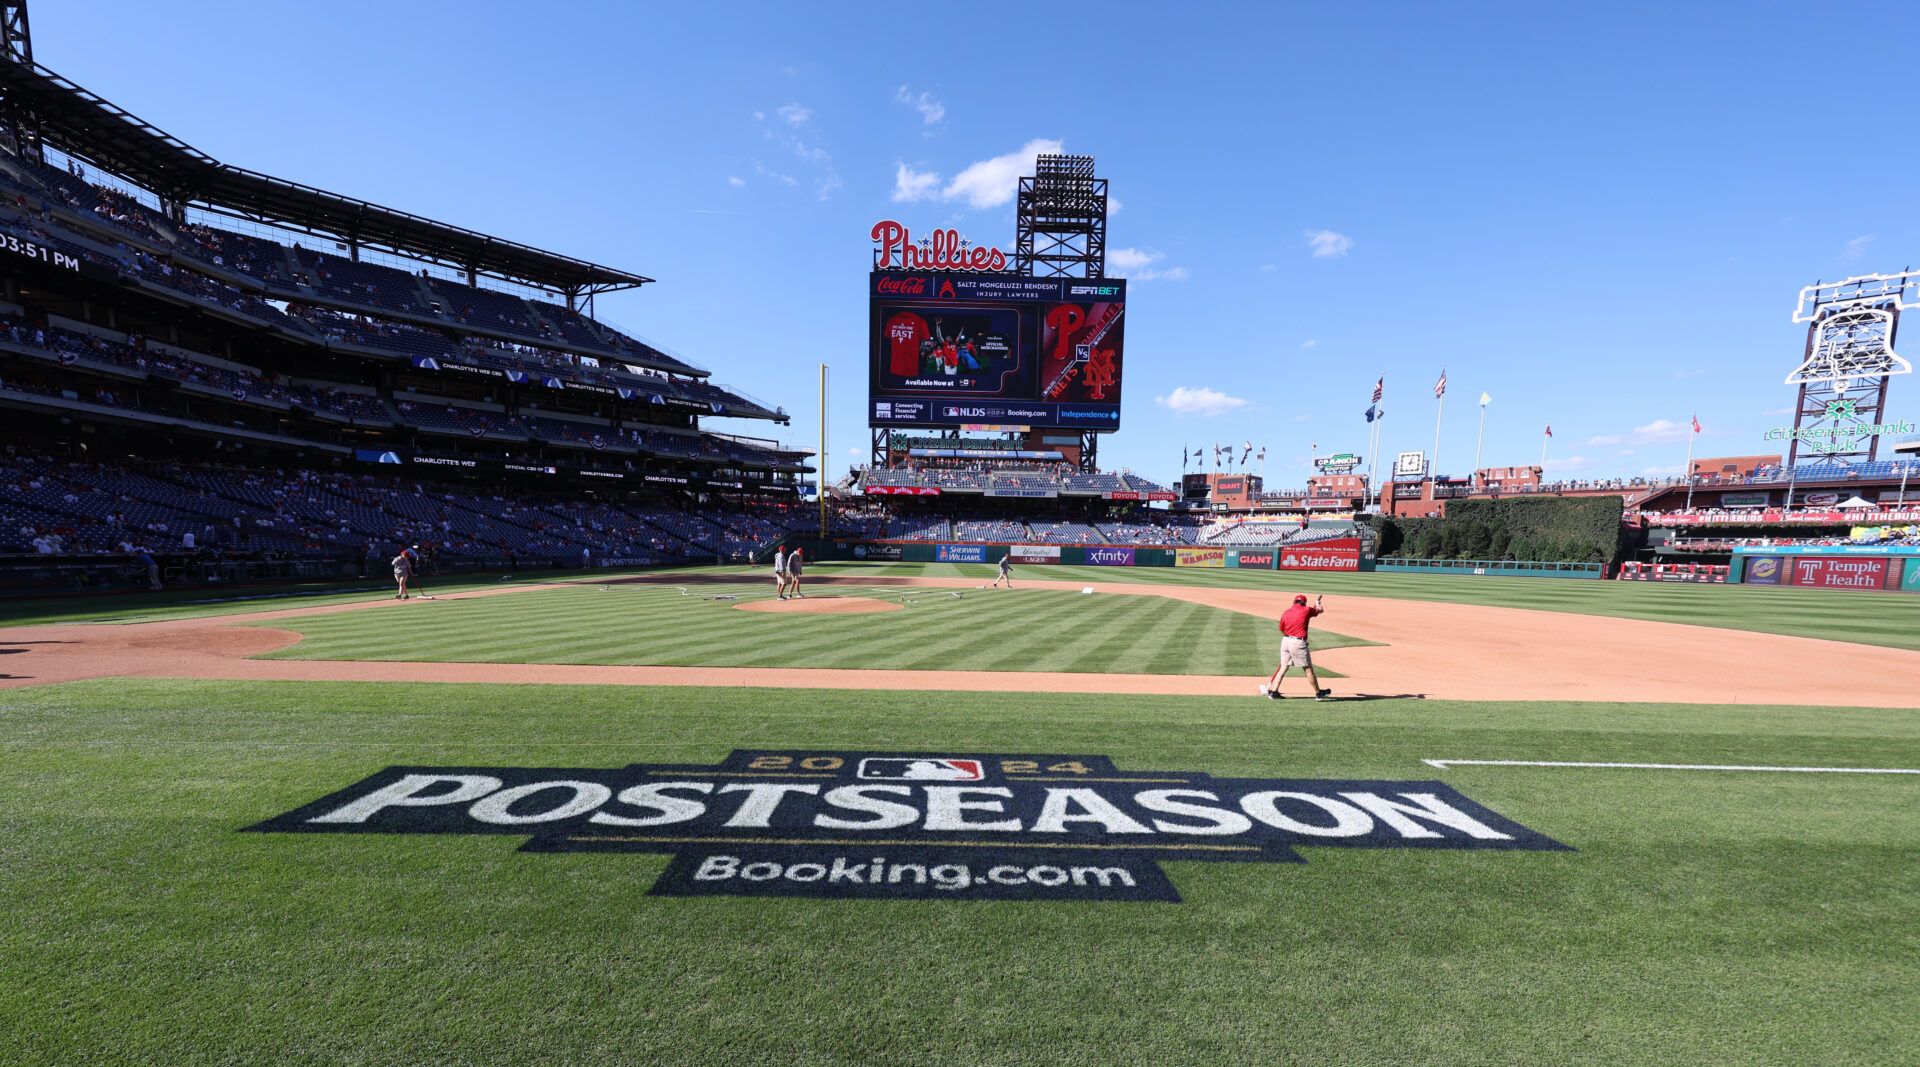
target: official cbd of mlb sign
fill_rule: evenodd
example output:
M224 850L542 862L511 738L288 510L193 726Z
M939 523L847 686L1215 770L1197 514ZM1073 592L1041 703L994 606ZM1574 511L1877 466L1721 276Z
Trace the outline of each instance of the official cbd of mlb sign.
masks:
M1298 846L1564 851L1567 847L1432 781L1219 778L1199 772L1123 772L1101 756L736 751L718 765L633 765L618 769L393 766L315 802L245 829L281 833L492 834L525 837L523 852L660 852L673 857L649 892L654 894L870 898L1179 901L1160 860L1303 863Z

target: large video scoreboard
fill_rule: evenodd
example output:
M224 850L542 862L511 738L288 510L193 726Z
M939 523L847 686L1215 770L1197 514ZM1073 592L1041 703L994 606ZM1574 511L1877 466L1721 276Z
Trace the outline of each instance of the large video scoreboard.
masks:
M1119 429L1124 359L1125 281L1120 279L1038 278L1017 275L883 270L870 274L870 422L872 426L948 428L969 424L1020 425L1036 428L1109 431Z

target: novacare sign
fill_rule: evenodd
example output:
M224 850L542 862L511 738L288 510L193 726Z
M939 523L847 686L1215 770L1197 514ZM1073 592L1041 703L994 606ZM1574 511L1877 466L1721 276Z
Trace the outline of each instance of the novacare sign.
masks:
M1200 772L1125 772L1099 756L736 751L718 765L633 765L618 769L393 766L294 811L247 828L251 833L500 834L524 839L522 852L664 853L672 857L650 891L654 895L804 896L885 899L1180 900L1160 861L1302 863L1299 846L1465 850L1569 851L1567 847L1465 797L1440 781L1217 778Z

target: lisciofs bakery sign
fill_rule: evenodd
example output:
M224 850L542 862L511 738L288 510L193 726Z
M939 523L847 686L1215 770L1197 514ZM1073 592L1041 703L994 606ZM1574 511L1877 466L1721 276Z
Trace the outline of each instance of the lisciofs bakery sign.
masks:
M283 833L489 834L525 837L523 852L661 852L673 857L649 892L655 895L809 896L842 898L1180 900L1159 861L1300 862L1297 846L1563 851L1565 846L1478 804L1440 781L1217 778L1204 773L1122 772L1105 757L735 751L718 765L633 765L615 770L476 767L390 767L335 793L246 830Z

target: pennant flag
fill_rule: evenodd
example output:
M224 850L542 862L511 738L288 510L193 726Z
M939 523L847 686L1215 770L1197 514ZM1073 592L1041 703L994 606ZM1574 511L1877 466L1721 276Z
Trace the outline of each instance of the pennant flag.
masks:
M1190 457L1183 445L1182 452L1182 468L1183 472L1187 470L1189 465Z
M1371 400L1374 405L1380 404L1383 399L1384 387L1384 375L1378 379L1374 388Z
M1365 421L1370 424L1376 420L1379 416L1376 406L1370 405L1364 413Z
M1549 423L1545 429L1545 436L1548 438L1552 438L1554 434Z
M1267 451L1266 447L1262 446L1255 458L1264 463L1266 459Z
M1692 432L1696 434L1702 432L1701 425L1696 414L1692 418Z
M1487 392L1483 391L1479 401L1480 406L1486 406L1491 402L1492 398Z
M1447 387L1447 378L1445 368L1434 386L1434 396L1438 399L1443 397Z

